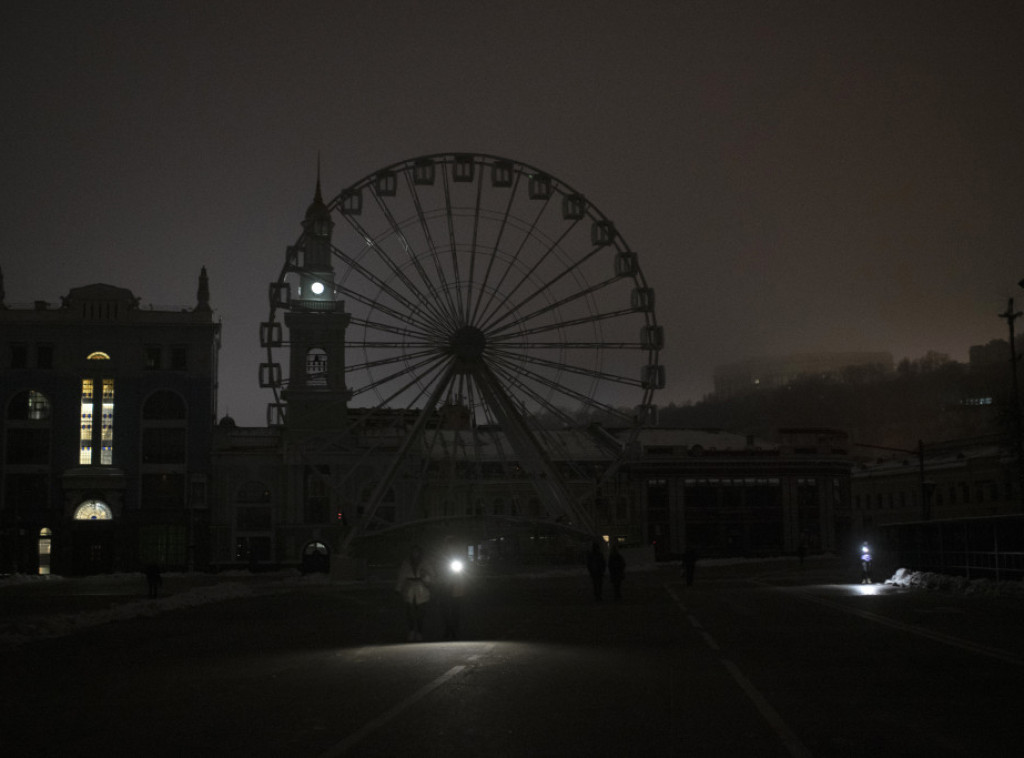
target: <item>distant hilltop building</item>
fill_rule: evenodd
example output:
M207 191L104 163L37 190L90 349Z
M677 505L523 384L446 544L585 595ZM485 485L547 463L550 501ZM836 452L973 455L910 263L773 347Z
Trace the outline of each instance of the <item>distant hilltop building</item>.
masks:
M969 348L969 364L971 368L981 368L981 367L1008 363L1011 357L1010 344L1008 340L1002 339L994 339L983 345L974 345ZM1018 352L1021 350L1020 339L1014 339Z
M715 394L720 399L738 396L763 389L772 389L785 386L801 376L840 377L849 369L860 368L877 368L887 373L893 371L894 363L892 354L887 352L828 352L752 358L716 367L714 371Z

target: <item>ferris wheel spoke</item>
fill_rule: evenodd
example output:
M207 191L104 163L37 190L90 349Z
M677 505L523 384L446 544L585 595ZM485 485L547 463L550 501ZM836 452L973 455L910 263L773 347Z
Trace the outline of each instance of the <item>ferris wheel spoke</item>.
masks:
M498 335L509 329L534 321L541 317L565 307L580 300L591 298L597 293L616 282L618 278L611 278L586 288L579 289L568 295L553 301L531 312L523 314L514 320L497 322L491 325L490 334ZM525 300L519 306L525 305Z
M519 381L513 372L508 371L506 367L497 364L492 366L495 375L504 380L508 387L517 389L522 393L524 398L531 398L537 407L554 418L559 420L563 425L571 426L576 424L578 420L571 415L567 410L552 403L545 397L527 384ZM540 419L535 419L535 423L539 423ZM525 407L522 412L526 413ZM535 416L538 414L529 414Z
M452 204L451 189L449 182L448 171L442 169L441 174L444 199L444 209L448 239L448 247L451 260L451 272L453 279L454 293L453 298L457 323L465 323L464 304L461 300L460 295L462 288L460 265L458 255L458 245L456 235Z
M435 343L429 342L391 341L381 340L365 340L361 341L345 341L346 348L363 350L367 352L388 350L389 351L408 351L415 348L418 352L415 354L438 353ZM413 354L406 352L407 356Z
M339 287L338 291L345 295L349 301L357 303L365 307L367 312L376 311L389 317L399 324L405 324L430 330L422 333L426 336L451 332L432 318L417 319L417 315L422 315L417 311L407 311L399 310L392 306L373 299L356 290ZM384 322L372 320L366 317L351 316L351 321L368 327L385 326L394 333L395 325Z
M362 328L368 334L375 336L379 334L410 338L416 340L410 344L435 344L439 341L443 341L450 332L440 329L437 325L429 323L421 324L406 316L397 323L354 316L350 316L350 325ZM360 343L368 341L363 339Z
M417 360L417 365L423 365L418 362L422 359L434 359L438 357L436 351L432 350L425 350L417 352L410 352L357 363L348 363L345 370L352 375L368 369L379 368L397 364L408 364L411 359Z
M491 254L487 256L487 265L480 286L480 296L477 300L471 316L471 323L478 323L481 319L482 307L484 302L483 293L488 290L495 264L498 259L497 252L501 249L501 245L512 215L512 210L522 175L520 172L516 172L514 180L510 188L503 212L500 215L500 221L494 241L489 246ZM495 289L491 288L491 296L488 300L493 300ZM482 179L478 191L482 188Z
M641 387L643 383L638 379L634 379L619 375L583 368L577 365L566 362L558 362L542 358L525 353L516 353L514 359L537 366L571 374L611 382L622 386Z
M363 386L352 390L353 397L372 391L391 384L400 377L408 380L393 391L391 395L382 400L383 404L387 404L407 393L415 385L428 383L451 363L447 358L431 355L426 358L389 375L372 380ZM425 368L425 372L421 373L413 373Z
M491 337L496 344L502 344L506 338L511 339L581 326L592 325L598 322L614 320L637 312L633 308L628 308L617 311L612 311L555 322L547 323L528 329L523 329L507 335L499 335Z
M476 190L473 214L473 225L469 253L469 265L468 280L465 292L464 314L466 323L471 323L472 315L474 308L474 295L477 291L476 272L477 259L480 254L478 249L482 208L482 198L483 184L482 173L480 171L475 185Z
M504 361L495 361L495 368L501 367L503 375L508 383L518 387L524 391L534 392L523 380L524 377L529 379L536 385L544 387L558 395L576 400L583 407L599 409L604 412L619 417L624 417L623 413L615 407L597 400L593 396L562 384L540 373L515 365L509 365ZM545 400L545 407L551 408L554 404L549 401Z
M376 252L378 260L382 262L388 271L404 285L408 293L417 300L422 308L429 310L434 305L429 298L425 297L420 291L409 279L402 269L392 258L384 246L373 240L356 216L349 214L342 215L354 231L361 237L367 241L368 246ZM401 295L402 302L411 303L412 301ZM392 292L398 292L391 287Z
M447 311L453 319L458 312L457 304L453 301L448 281L439 256L439 249L434 241L433 235L416 184L410 175L406 173L406 184L411 196L420 228L424 236L427 249L425 253L433 263L437 280L431 287L431 294L440 302L444 302L447 307Z
M564 279L576 272L587 262L601 251L604 247L596 246L591 249L589 253L574 261L572 266L566 266L556 275L541 278L539 286L516 301L514 306L507 308L500 312L487 324L487 328L492 330L504 328L505 319L516 313L525 306L546 293L557 291L558 287L563 286ZM581 290L571 289L572 294L563 299L567 302L587 296L618 281L620 277L614 276L608 279ZM553 252L554 246L545 252L545 258ZM550 304L538 312L549 310L554 306Z
M403 271L402 267L389 257L388 262L391 268L423 303L425 310L434 314L434 320L452 327L454 323L449 312L442 307L442 301L437 297L435 287L402 226L395 217L392 209L375 190L372 194L378 208L401 245L404 253L412 264L418 275L420 284L419 288ZM365 239L371 239L368 235L364 233ZM374 243L376 247L380 248L380 244Z
M549 453L541 443L536 432L531 431L522 412L521 406L517 407L510 396L503 390L497 378L485 364L475 375L482 393L494 408L517 456L526 470L532 474L536 491L549 514L581 525L589 535L596 535L596 529L588 513L581 509L578 499L573 497L559 469L554 463Z
M409 318L408 313L421 312L415 304L373 272L337 247L332 246L332 251L355 272L361 275L367 284L376 289L378 293L378 298L370 298L363 294L362 290L342 283L337 285L336 289L348 298L367 306L376 307L400 319L404 320ZM394 300L395 306L384 306L380 301L380 293L388 294Z
M518 280L507 282L528 245L534 240L533 232L538 228L551 199L547 198L538 208L532 220L527 223L525 232L521 241L514 252L508 257L504 267L499 273L499 277L494 287L490 290L491 294L485 307L481 310L480 323L485 329L488 321L495 317L495 313L501 313L515 292L530 275L542 261L536 260L532 266L517 274ZM497 295L507 284L512 290L499 299L495 300ZM568 235L568 229L563 232L563 236ZM497 247L494 252L496 257Z
M641 350L644 346L639 342L586 341L534 342L530 341L524 342L515 342L502 339L493 341L493 346L510 351L545 350L563 350L567 349L590 350L622 350L634 352Z
M442 378L438 380L424 407L406 433L403 441L377 485L373 493L362 522L364 525L372 519L384 496L390 489L400 466L407 457L414 442L419 439L428 419L433 412L450 378L452 370L450 364L446 369ZM357 531L352 529L343 541L342 550L345 550Z

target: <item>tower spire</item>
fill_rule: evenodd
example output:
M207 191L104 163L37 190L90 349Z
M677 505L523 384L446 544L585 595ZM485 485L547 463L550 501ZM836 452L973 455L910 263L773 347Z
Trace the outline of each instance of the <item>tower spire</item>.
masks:
M199 311L210 311L209 298L210 294L209 289L209 282L206 267L203 266L200 273L197 294L197 304L194 310Z
M310 234L314 236L329 239L333 225L330 215L330 211L323 200L321 185L321 168L320 155L318 150L317 161L317 175L314 199L307 209L303 223L304 229Z
M323 204L321 188L321 159L320 152L318 149L317 158L317 175L314 201Z

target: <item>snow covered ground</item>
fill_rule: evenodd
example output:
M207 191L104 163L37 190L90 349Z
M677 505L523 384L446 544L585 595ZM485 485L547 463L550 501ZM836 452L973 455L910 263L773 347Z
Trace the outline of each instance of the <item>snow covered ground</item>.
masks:
M114 621L155 616L165 612L217 602L233 598L281 592L300 586L330 581L323 575L302 576L293 570L276 574L262 574L256 580L247 572L221 574L215 583L195 586L156 598L129 599L104 609L74 613L51 613L21 616L0 621L0 647L14 647L32 640L65 636L92 627ZM146 579L140 572L68 579L58 576L9 575L0 579L0 590L17 583L19 592L36 588L49 591L51 582L75 583L78 590L88 592L90 583L100 586L106 591L121 589L120 596L130 597L146 587Z
M75 583L67 594L78 592L89 595L89 585L93 584L125 600L104 609L71 613L58 612L20 616L0 620L0 648L11 648L38 639L63 637L91 627L119 620L155 616L165 612L241 597L278 593L313 584L331 584L341 582L356 585L363 583L352 580L338 580L322 574L301 575L293 570L270 574L253 575L246 571L221 573L211 583L208 575L196 575L197 585L153 599L130 599L145 587L145 577L138 573L130 573L66 579L59 576L8 575L0 578L0 602L7 587L19 592L50 591L53 583ZM988 596L1007 596L1024 600L1024 582L1017 581L997 583L986 579L970 579L899 569L884 584L927 590ZM518 574L525 577L558 574L578 574L581 568L568 567ZM188 583L189 575L169 575L184 583ZM708 560L707 565L728 563Z
M1009 596L1024 600L1024 581L1005 581L997 582L987 579L968 579L964 577L943 575L930 572L916 572L901 568L889 579L884 582L891 585L972 595Z

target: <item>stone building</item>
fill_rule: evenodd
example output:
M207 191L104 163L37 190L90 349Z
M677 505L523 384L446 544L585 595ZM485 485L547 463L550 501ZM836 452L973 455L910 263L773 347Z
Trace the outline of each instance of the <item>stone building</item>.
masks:
M72 289L59 305L40 301L24 306L5 302L0 286L0 529L0 571L90 573L137 569L149 562L176 568L206 564L205 526L212 428L216 413L217 370L220 330L211 313L208 277L204 268L199 277L196 303L190 308L167 310L144 306L130 290L101 283Z

